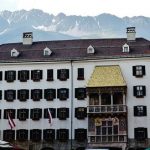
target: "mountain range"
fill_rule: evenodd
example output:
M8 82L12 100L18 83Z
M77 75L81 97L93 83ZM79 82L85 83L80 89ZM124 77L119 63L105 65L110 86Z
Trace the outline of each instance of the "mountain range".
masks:
M104 13L96 16L80 16L72 15L68 16L63 13L59 13L58 15L49 14L37 9L33 9L29 11L22 10L11 12L6 10L0 12L0 44L7 43L18 42L22 42L22 32L33 32L34 41L57 40L61 40L91 38L119 38L126 37L126 28L132 26L136 27L136 37L143 37L150 40L150 18L142 16L129 17L125 17L121 18L114 15Z

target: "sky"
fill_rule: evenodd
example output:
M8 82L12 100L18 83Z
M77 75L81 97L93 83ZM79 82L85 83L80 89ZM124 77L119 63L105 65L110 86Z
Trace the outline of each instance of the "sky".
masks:
M27 10L36 9L40 9L47 13L56 15L61 12L65 13L67 15L73 15L90 16L94 16L98 15L102 13L109 13L117 16L120 17L129 16L127 17L139 16L143 16L150 17L150 0L0 0L0 11L6 10L13 11L24 9Z

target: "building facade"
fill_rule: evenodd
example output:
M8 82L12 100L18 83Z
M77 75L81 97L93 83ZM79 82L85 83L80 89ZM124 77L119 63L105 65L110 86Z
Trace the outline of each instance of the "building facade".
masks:
M143 38L136 38L134 27L127 28L127 38L113 39L94 39L76 40L54 41L49 41L33 42L33 37L32 33L23 33L23 43L10 43L0 45L0 111L0 139L8 141L25 149L42 150L46 149L57 150L76 150L108 148L121 149L137 149L150 147L150 118L149 114L150 108L149 94L150 86L149 82L150 78L150 41ZM15 128L12 123L12 130L8 120L15 122ZM50 120L48 108L51 112L52 120Z

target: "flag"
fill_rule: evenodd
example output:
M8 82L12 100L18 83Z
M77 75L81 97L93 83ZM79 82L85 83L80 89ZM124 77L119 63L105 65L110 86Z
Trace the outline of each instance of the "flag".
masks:
M52 124L52 117L50 109L48 107L48 113L49 123Z
M8 122L12 130L16 125L15 124L15 123L11 117L12 116L8 113L7 112L8 118Z

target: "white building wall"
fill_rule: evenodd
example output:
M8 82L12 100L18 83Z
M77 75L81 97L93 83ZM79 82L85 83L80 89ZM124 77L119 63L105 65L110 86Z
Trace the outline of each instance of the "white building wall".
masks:
M2 100L0 100L0 110L12 108L16 109L25 108L31 109L32 108L43 108L42 117L39 121L32 121L29 113L29 118L25 121L20 121L17 119L14 120L17 126L16 126L15 130L20 129L44 129L49 128L56 129L65 128L71 130L71 106L73 106L73 111L72 118L73 116L72 129L72 136L74 139L74 129L81 128L87 128L88 126L87 118L83 120L78 120L75 116L75 107L87 107L87 98L84 100L77 100L75 97L75 88L81 87L85 87L95 67L101 65L119 65L122 71L122 73L127 84L127 88L126 103L128 107L128 138L134 138L134 127L148 127L148 133L150 132L150 126L149 128L150 120L150 99L149 101L150 93L150 83L149 85L150 77L150 69L149 71L150 64L150 60L147 58L141 58L139 59L122 59L110 60L88 61L78 61L72 63L73 71L73 75L71 75L71 68L71 62L57 62L49 63L51 62L39 63L33 63L11 64L0 64L0 70L3 71L3 79L0 83L0 90L2 90ZM29 93L29 99L25 102L21 102L17 99L12 102L7 102L4 98L4 90L8 89L13 89L17 90L22 89L43 89L43 98L39 101L34 101L31 99L31 90ZM44 109L49 107L54 108L64 107L68 107L70 112L68 120L59 120L56 113L56 118L53 119L53 124L51 127L48 122L48 119L44 119ZM69 88L69 98L64 101L60 101L57 97L52 101L46 101L44 98L44 89L48 88L52 88L56 89L63 88ZM30 78L27 82L20 82L18 79L18 70L34 70L36 69L43 70L43 79L39 82L33 82L31 79L31 73ZM141 78L137 78L132 75L132 65L145 65L146 71L146 75ZM146 85L146 96L143 98L137 98L133 96L133 85ZM137 105L147 105L147 117L134 117L133 107ZM57 79L57 69L69 69L69 79L66 81L61 81ZM11 83L7 83L4 79L5 75L4 72L7 70L16 70L16 80ZM2 118L4 115L2 110L0 122L1 134L1 140L3 136L2 131L6 129L10 129L8 124L8 120ZM85 80L77 80L77 68L84 68ZM54 73L54 81L46 81L47 77L47 69L53 69ZM73 86L73 97L71 94L71 90L72 86ZM72 83L71 76L73 76L73 85ZM147 135L150 139L150 134ZM70 133L69 137L71 138L71 133Z

